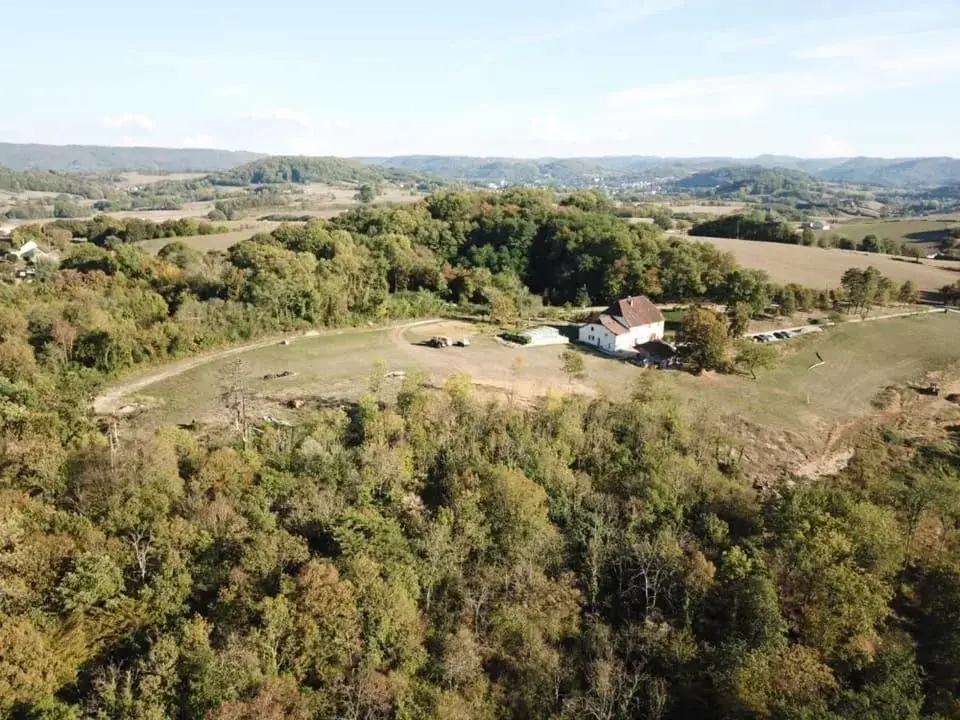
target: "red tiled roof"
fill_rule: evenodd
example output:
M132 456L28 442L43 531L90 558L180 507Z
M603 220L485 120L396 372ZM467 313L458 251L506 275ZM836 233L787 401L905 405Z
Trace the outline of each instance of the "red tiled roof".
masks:
M664 321L664 317L657 307L645 296L636 296L619 300L609 307L605 314L622 318L628 328L662 322Z
M628 328L627 328L608 314L602 314L597 317L597 322L615 335L619 335L628 332Z

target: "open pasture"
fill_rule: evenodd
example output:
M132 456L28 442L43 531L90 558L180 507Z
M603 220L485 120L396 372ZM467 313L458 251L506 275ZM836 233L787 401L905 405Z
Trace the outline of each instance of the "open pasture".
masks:
M196 180L205 177L208 173L171 173L167 174L159 173L125 172L120 175L122 179L121 186L128 187L140 187L165 181L179 181Z
M230 232L221 234L192 236L169 238L158 238L142 242L140 246L149 252L156 252L169 243L178 241L191 248L204 253L212 250L223 251L234 245L259 233L270 232L281 224L277 222L259 221L234 221L223 223L216 223L226 225L231 228Z
M960 349L960 313L925 315L842 325L775 345L779 355L775 369L759 372L757 381L737 375L711 375L699 378L683 373L663 373L669 384L697 414L721 420L746 443L752 465L798 468L842 447L843 436L853 436L862 421L878 413L874 403L882 389L915 381L934 371L956 370ZM960 410L939 398L945 412L952 408L960 419ZM818 352L826 364L809 369L818 362Z
M457 321L436 321L410 326L324 331L312 337L299 337L289 346L273 340L245 351L233 351L149 371L122 381L113 392L113 406L135 402L148 408L134 421L141 429L169 423L224 422L228 414L219 397L224 375L232 361L243 360L253 415L295 419L297 411L286 408L287 401L300 398L310 404L356 400L367 391L373 372L425 371L431 385L440 386L451 374L468 373L478 388L515 401L529 401L547 394L575 393L623 398L644 377L682 400L692 417L721 422L746 449L749 467L758 472L804 468L837 450L859 425L878 413L873 403L884 388L920 379L930 372L954 367L960 354L960 314L933 314L922 316L843 325L777 345L779 359L775 369L760 372L756 381L742 375L691 375L682 371L645 370L628 363L585 350L586 377L572 382L563 372L558 347L517 348L504 345L487 328ZM425 346L426 339L437 334L471 338L471 347L436 349ZM382 379L382 398L395 394L402 380L394 376ZM826 364L811 370L819 352ZM290 376L267 380L266 376L290 372Z
M935 249L950 227L960 225L960 213L931 217L885 220L844 222L831 226L830 230L818 232L822 235L841 235L860 242L866 235L873 234L880 238L897 241L902 241L919 246L925 249Z
M720 250L732 252L743 267L765 270L776 283L793 282L819 289L828 289L838 286L844 271L852 267L864 268L872 266L898 282L913 281L919 290L935 291L960 279L960 273L948 268L959 264L941 263L924 260L919 263L891 256L863 252L726 238L692 237L693 240L710 242Z

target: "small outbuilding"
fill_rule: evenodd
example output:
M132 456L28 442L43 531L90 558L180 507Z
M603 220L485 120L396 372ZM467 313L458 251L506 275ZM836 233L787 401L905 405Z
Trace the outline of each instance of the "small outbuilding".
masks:
M518 334L528 339L527 346L537 346L560 345L569 344L569 339L561 333L558 328L550 326L539 326L524 331Z
M645 367L656 367L661 369L665 369L677 365L678 361L678 354L676 348L669 344L660 340L654 340L636 346L637 354L637 363Z

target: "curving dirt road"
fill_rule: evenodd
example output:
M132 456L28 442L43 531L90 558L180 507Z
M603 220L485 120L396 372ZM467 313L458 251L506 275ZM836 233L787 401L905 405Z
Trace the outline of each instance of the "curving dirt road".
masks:
M134 373L108 385L101 394L94 398L92 405L95 415L114 415L123 405L125 396L198 367L221 359L287 341L294 341L301 338L342 334L346 332L357 333L375 332L390 329L392 333L400 333L407 328L441 322L437 317L389 326L378 326L345 330L314 331L273 337L210 352L166 364L160 367Z

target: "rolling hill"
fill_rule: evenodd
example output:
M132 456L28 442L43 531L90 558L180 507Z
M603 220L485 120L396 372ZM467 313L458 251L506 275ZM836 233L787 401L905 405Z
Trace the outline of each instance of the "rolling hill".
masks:
M947 157L899 159L856 158L850 159L832 167L821 170L818 174L826 179L851 183L903 187L936 187L960 182L960 160Z
M396 167L425 172L449 179L477 182L578 185L598 178L609 181L678 180L700 173L734 167L773 169L804 173L818 179L852 184L915 188L934 187L960 182L960 160L949 158L886 159L882 158L831 158L813 159L776 155L764 155L748 159L725 157L676 158L651 156L626 156L528 159L414 155L389 157L357 158L361 163Z
M216 150L90 146L64 146L0 143L0 164L14 170L38 169L88 173L108 173L129 170L175 172L210 172L229 177L229 172L264 161L262 177L292 178L296 167L303 165L309 179L358 182L380 179L416 180L430 177L463 182L584 186L598 181L613 183L677 181L700 173L735 167L764 168L806 173L824 181L914 189L929 189L960 183L960 160L946 157L908 158L803 158L781 155L762 155L755 158L633 156L516 158L420 155L344 158L298 158L297 162L257 153ZM238 181L246 169L235 175Z
M121 147L74 145L62 146L51 145L0 143L0 165L15 170L51 170L84 173L106 173L123 171L166 172L212 172L230 169L266 156L256 153L239 151L137 147Z
M414 171L401 168L371 165L336 157L272 156L259 159L232 169L210 175L208 179L212 184L238 186L278 183L307 183L312 182L335 183L369 183L387 181L420 184L434 182L422 171Z

